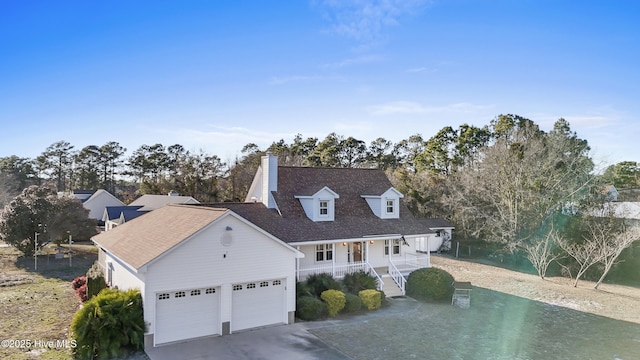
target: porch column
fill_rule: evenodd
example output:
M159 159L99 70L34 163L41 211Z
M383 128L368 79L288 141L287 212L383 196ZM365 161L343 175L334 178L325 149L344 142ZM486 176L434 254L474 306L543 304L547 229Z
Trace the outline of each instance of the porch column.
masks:
M337 255L336 248L336 244L335 242L331 244L332 248L332 277L335 277L335 272L336 260L335 260Z
M369 253L369 241L365 241L365 247L363 257L363 261L366 263L368 263Z
M300 280L299 273L299 262L300 260L297 256L295 260L296 268L296 280L298 281ZM300 250L300 246L296 246L296 248L299 252Z

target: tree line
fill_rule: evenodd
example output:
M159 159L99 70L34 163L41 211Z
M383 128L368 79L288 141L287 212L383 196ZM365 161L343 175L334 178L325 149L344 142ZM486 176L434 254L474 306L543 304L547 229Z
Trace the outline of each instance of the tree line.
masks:
M165 194L172 190L204 202L243 201L263 155L268 151L278 155L280 164L288 166L380 168L386 172L396 188L403 193L411 211L418 216L447 218L455 225L458 239L475 239L498 244L511 253L519 252L528 258L543 278L551 262L557 262L578 280L588 269L599 268L608 271L623 250L631 244L628 239L636 228L612 216L592 216L606 205L603 186L609 184L631 187L637 186L640 172L637 163L629 161L609 166L602 175L596 171L587 140L580 139L565 119L558 119L550 131L544 131L532 120L516 115L507 114L498 116L482 127L465 124L458 127L446 126L428 139L417 133L396 143L380 137L368 143L353 137L330 133L323 139L298 135L289 143L282 138L263 150L253 143L245 145L235 160L225 163L217 155L187 150L181 145L142 145L127 156L125 148L113 140L101 146L91 145L78 150L66 141L55 142L34 159L13 156L0 158L0 182L5 202L30 185L49 186L58 191L104 188L126 201L141 194Z

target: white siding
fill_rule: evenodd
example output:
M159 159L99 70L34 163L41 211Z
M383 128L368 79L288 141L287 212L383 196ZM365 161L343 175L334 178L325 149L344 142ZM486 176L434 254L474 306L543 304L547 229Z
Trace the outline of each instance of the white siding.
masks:
M122 202L106 191L102 191L89 199L83 203L84 207L90 211L88 217L94 219L102 219L106 206L125 206Z
M154 301L156 292L163 291L207 287L221 287L221 322L231 321L231 284L274 279L285 279L287 288L287 311L295 311L295 256L291 250L241 221L233 216L228 216L194 236L150 265L147 271L147 299ZM145 306L145 320L153 322L155 305L148 302ZM222 236L232 236L232 242L228 247L222 244ZM149 332L154 332L152 323ZM227 231L227 226L233 230Z
M134 289L140 289L144 301L145 289L144 278L145 278L144 274L137 274L131 271L129 267L107 253L105 256L105 279L107 280L109 269L111 269L112 283L112 287L116 287L121 290Z

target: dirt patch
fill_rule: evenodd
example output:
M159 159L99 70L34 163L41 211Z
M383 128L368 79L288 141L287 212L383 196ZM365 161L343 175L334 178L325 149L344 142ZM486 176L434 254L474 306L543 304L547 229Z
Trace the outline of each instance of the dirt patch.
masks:
M73 315L81 303L71 288L70 281L76 276L84 274L97 258L97 253L94 245L80 244L73 247L73 263L70 267L68 259L58 259L48 254L40 256L36 272L33 258L25 258L13 248L4 246L0 248L0 340L4 341L0 349L0 359L31 359L35 358L50 359L71 359L71 350L69 346L69 328Z
M453 275L457 281L470 281L475 286L571 309L640 324L640 289L626 286L607 284L601 284L599 289L593 289L595 283L588 281L580 281L578 287L573 287L570 279L558 277L554 277L543 280L537 276L518 272L498 267L461 260L444 256L434 256L430 258L433 266L444 269Z

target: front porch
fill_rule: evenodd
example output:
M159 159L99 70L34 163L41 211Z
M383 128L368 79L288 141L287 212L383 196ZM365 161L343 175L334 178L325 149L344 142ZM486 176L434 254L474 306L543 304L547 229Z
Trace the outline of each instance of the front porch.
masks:
M394 295L404 295L405 292L406 280L409 274L417 269L430 267L430 253L406 253L404 255L388 259L386 266L374 266L367 261L360 261L343 264L338 264L334 262L323 264L318 264L311 266L298 266L296 274L298 281L303 281L311 275L324 273L331 274L333 278L341 279L347 274L362 271L369 274L377 279L378 283L378 290L385 289L385 293L390 292L390 284L395 284L400 292Z

